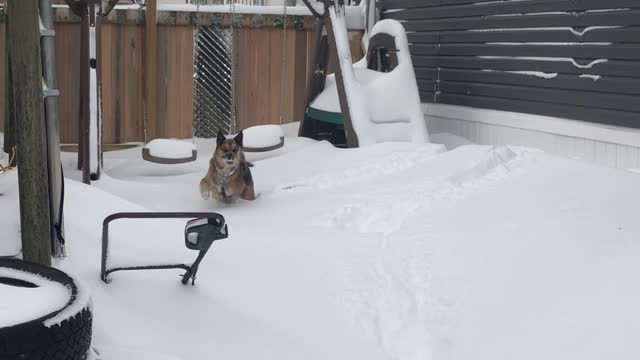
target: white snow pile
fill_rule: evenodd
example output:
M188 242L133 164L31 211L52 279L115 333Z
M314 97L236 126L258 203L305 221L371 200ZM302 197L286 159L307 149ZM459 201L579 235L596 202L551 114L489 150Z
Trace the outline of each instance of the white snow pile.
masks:
M193 150L197 150L195 144L184 140L159 138L150 141L146 146L152 156L163 158L172 159L188 158L192 156Z
M366 57L353 65L344 16L331 7L329 11L334 32L338 57L343 79L345 93L352 125L361 146L388 141L428 142L428 134L425 124L416 80L404 27L399 21L388 19L377 22L373 27L370 36L382 33L394 37L397 53L398 65L391 72L383 73L368 69ZM310 106L314 109L339 113L340 109L337 86L335 76L329 75L323 90Z
M35 287L26 287L13 285L0 281L0 328L11 326L40 318L62 308L67 304L71 297L71 290L62 284L50 280L38 275L12 269L0 267L0 278L7 278L21 280L35 285Z
M65 220L68 257L59 266L80 276L92 293L94 316L93 344L102 360L165 359L383 359L387 360L546 359L639 359L640 287L635 285L640 271L639 175L549 155L533 149L473 145L447 134L436 134L432 140L448 141L449 152L439 145L402 142L376 144L355 149L337 149L327 143L287 136L283 150L269 158L255 161L251 170L259 198L224 206L200 197L198 183L208 168L208 155L188 164L165 166L142 161L139 148L105 153L104 177L89 186L74 181L82 176L75 168L75 154L63 153L66 181ZM108 285L99 278L102 220L112 212L143 211L215 211L227 218L230 238L215 242L200 267L195 286L180 284L181 270L114 272ZM109 266L190 262L198 255L184 246L184 220L117 220L110 230ZM18 207L0 195L0 219L17 222ZM197 140L198 152L210 154L216 140Z
M16 170L11 170L0 174L0 257L7 256L15 256L21 253L20 232L19 205L18 180Z
M243 146L251 148L264 148L276 145L280 143L281 139L284 135L282 128L277 125L261 125L257 126L254 126L243 130Z

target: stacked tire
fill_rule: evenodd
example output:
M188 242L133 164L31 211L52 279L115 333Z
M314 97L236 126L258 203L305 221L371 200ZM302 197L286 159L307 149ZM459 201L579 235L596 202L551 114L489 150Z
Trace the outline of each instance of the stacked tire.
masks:
M71 276L55 268L13 259L0 259L0 285L6 286L29 287L39 287L31 279L36 275L49 281L56 282L70 290L69 299L65 305L43 316L37 316L24 322L0 328L0 360L86 360L90 349L92 336L92 320L91 297L81 292L79 284ZM16 313L22 309L16 308Z

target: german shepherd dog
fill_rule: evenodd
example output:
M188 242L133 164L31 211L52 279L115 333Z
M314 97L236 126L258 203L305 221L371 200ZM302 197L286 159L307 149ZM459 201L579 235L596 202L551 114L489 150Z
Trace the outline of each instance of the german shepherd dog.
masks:
M242 131L236 135L233 139L227 139L220 130L217 135L217 145L209 164L208 172L200 182L200 191L203 198L208 199L212 196L215 200L230 204L234 202L239 198L246 200L255 200L254 185L250 169L253 165L245 160L245 156L242 150L242 146L243 135Z

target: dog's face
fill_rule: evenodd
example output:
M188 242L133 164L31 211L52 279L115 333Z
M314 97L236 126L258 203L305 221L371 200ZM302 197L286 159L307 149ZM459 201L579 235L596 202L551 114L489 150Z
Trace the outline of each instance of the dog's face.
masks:
M216 166L220 169L229 168L234 168L240 165L240 164L244 159L244 155L242 151L242 145L243 133L241 132L232 139L227 139L220 130L217 135L217 145L214 154L214 161L216 162Z

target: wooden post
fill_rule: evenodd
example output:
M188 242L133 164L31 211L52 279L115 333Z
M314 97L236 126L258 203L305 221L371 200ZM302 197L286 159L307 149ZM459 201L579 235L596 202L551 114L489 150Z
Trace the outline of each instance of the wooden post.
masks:
M81 109L79 129L80 129L79 148L79 166L82 170L82 179L84 184L91 184L90 153L90 82L90 15L88 8L88 4L86 0L81 1L82 6L81 27L80 62L80 103Z
M156 24L157 10L157 5L156 0L146 0L145 23L145 59L145 80L146 78L145 92L146 96L145 101L145 115L151 139L159 136L161 130L157 128L157 118L156 114L157 108L157 81L156 77L157 51L157 28ZM145 141L148 141L145 135Z
M315 120L307 117L306 112L312 101L321 93L325 86L326 74L329 55L329 47L327 37L323 36L324 22L324 18L318 18L315 33L316 37L315 44L315 48L313 54L314 61L312 66L308 69L308 76L309 82L307 85L307 91L303 113L299 114L300 123L298 136L305 137L314 138L316 132L315 127Z
M333 25L329 16L325 16L324 20L327 31L330 46L336 66L335 76L339 101L342 114L347 144L348 148L354 148L360 145L351 120L351 115L347 98L341 64L339 50L337 49ZM325 11L329 11L329 6L339 6L338 4L334 5L329 4L328 0L325 0Z
M38 0L21 0L19 1L8 1L8 12L10 37L12 85L14 98L13 102L17 127L18 154L20 158L18 170L23 260L51 265L51 241L49 203L49 190L47 160L47 145L44 118L44 107L40 45Z
M10 52L10 39L9 35L10 31L10 19L6 16L5 39L6 48L5 51L5 62L6 66L5 71L5 100L4 143L4 147L3 151L9 155L9 159L11 160L11 155L16 149L16 131L15 116L13 108L13 99L12 78ZM11 167L16 166L17 157L7 166Z

